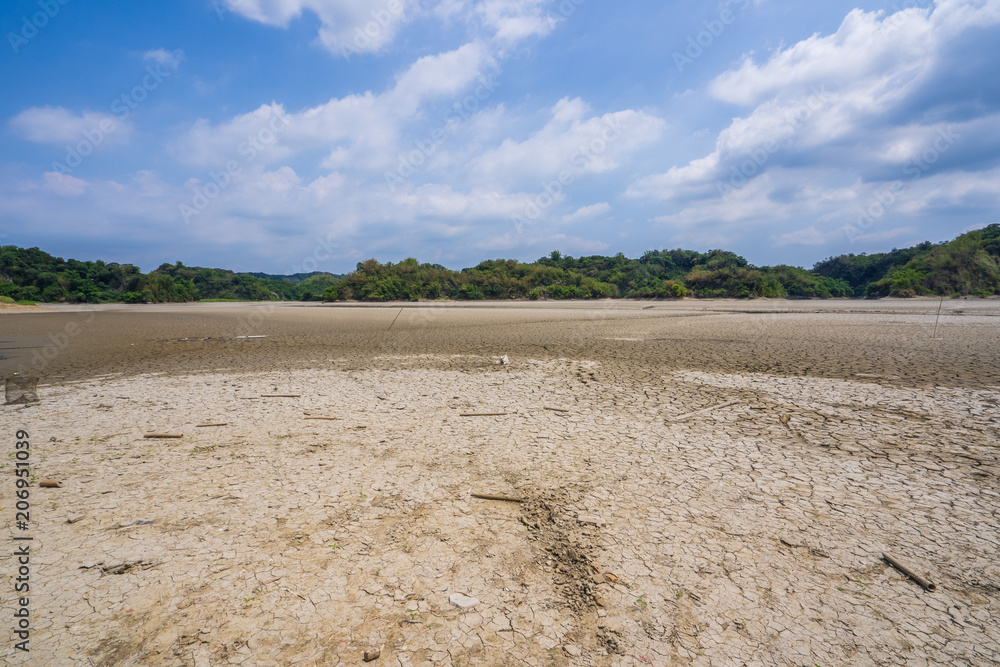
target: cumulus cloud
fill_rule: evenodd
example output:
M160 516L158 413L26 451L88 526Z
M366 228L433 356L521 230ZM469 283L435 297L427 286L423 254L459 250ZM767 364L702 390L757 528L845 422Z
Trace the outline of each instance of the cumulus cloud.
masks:
M188 165L209 168L220 168L232 159L238 162L252 161L269 164L285 160L302 152L320 149L327 152L321 166L333 170L347 168L367 170L379 170L393 164L400 149L401 130L426 103L442 98L454 97L474 84L483 85L479 80L494 66L489 52L476 43L470 43L451 51L421 58L399 75L391 88L383 93L368 92L332 99L323 104L296 112L288 112L283 105L273 102L217 125L199 119L175 147L178 158Z
M591 115L590 107L581 99L564 98L549 110L550 118L543 128L521 141L507 139L498 147L488 150L471 162L470 169L483 180L508 184L529 179L555 178L565 171L573 175L605 173L617 169L623 161L638 150L659 139L665 126L665 122L642 111L626 110L595 116Z
M628 187L627 196L713 209L715 198L743 200L736 193L775 170L812 169L822 183L858 179L873 183L930 176L942 170L992 168L1000 138L1000 88L992 83L994 66L987 58L972 61L955 48L969 39L993 44L1000 24L1000 0L941 0L932 8L903 10L889 16L882 12L851 11L834 35L815 35L776 52L761 63L748 55L740 65L716 77L708 87L709 94L720 101L750 108L719 133L712 153L637 179ZM956 101L980 99L978 107L957 105ZM788 185L775 198L787 197Z
M422 14L446 22L461 19L480 29L500 45L509 46L529 37L547 35L559 22L557 14L548 9L556 3L552 0L442 0L424 7L416 0L385 0L375 3L365 0L224 0L227 9L248 19L276 27L286 27L305 12L313 13L320 21L319 40L332 54L344 56L381 51L394 41L402 28L415 17ZM575 7L574 0L566 0Z
M326 49L337 55L348 56L354 53L378 52L392 42L400 28L406 23L417 6L416 0L387 0L375 4L367 0L224 0L227 9L248 19L275 27L287 27L290 22L307 11L312 13L320 20L319 40Z

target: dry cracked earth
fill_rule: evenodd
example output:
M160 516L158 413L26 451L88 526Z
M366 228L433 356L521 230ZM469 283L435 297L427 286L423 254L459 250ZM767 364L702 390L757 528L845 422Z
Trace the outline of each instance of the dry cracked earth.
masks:
M211 367L213 330L196 342L167 331L134 334L136 343L167 352L176 372L162 371L163 354L112 371L66 352L39 386L40 403L2 408L4 433L26 428L31 433L33 472L62 488L32 488L32 652L16 652L8 638L0 655L10 665L352 665L379 651L373 665L993 665L1000 654L1000 384L996 374L1000 304L986 301L972 319L951 313L939 341L925 342L936 303L818 315L803 304L793 317L713 311L713 305L621 305L612 310L529 311L518 334L503 340L490 311L449 311L446 318L407 312L398 349L385 337L353 354L341 343L313 347L297 363L277 363L265 339L228 368ZM918 360L926 346L947 344L976 363ZM927 592L881 559L890 553L938 586ZM0 558L6 617L16 569L9 552ZM4 457L2 494L12 497L11 457ZM395 311L336 311L379 322ZM100 341L87 340L77 354L101 358ZM13 511L4 510L3 527L15 536ZM866 340L867 357L846 350ZM697 346L675 342L701 332ZM455 353L463 336L474 353ZM149 433L180 434L182 438L144 438Z

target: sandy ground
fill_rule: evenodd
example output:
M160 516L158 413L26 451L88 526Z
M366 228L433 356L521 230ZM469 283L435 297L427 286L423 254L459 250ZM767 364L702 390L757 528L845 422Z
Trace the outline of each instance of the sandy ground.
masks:
M381 648L376 665L776 665L996 664L1000 649L1000 301L949 301L933 338L938 302L800 302L774 301L414 307L285 307L266 311L244 306L76 309L0 315L8 368L25 368L39 351L40 404L2 407L3 432L30 431L34 475L61 480L63 488L32 488L32 653L16 653L9 638L0 652L13 665L361 665L364 651ZM886 550L938 584L928 593L881 561ZM0 555L4 608L9 610L17 565ZM8 503L2 525L11 537L19 535ZM470 493L500 494L524 503L476 499ZM3 474L2 497L12 498L14 476ZM181 439L145 439L151 431L183 434Z

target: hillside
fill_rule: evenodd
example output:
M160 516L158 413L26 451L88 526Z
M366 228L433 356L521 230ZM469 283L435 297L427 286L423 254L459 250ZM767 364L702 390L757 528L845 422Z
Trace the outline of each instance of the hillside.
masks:
M834 256L816 264L811 270L787 265L757 267L730 251L712 250L706 253L678 249L645 252L640 258L594 256L574 258L556 251L531 263L500 259L488 260L460 271L410 258L398 263L380 263L373 259L358 264L355 270L343 277L319 272L286 276L167 264L145 274L135 265L57 258L37 248L0 247L0 297L15 300L54 302L115 302L138 303L177 302L211 299L238 300L348 300L375 301L441 299L479 300L484 299L712 298L810 298L957 295L989 296L1000 294L1000 225L994 224L941 244L925 243L884 253Z
M988 296L1000 294L1000 224L992 224L984 228L965 233L951 241L939 244L923 243L910 248L872 255L845 255L825 260L813 266L813 273L846 282L858 296L882 297L941 296L965 295Z

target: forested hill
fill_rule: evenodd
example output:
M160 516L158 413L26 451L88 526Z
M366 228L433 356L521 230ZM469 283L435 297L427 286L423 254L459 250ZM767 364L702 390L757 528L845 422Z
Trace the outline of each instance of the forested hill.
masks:
M756 267L730 251L714 250L704 253L687 250L648 251L639 258L594 256L574 258L556 251L530 264L511 260L489 260L458 272L436 264L422 264L411 258L398 263L362 262L347 276L318 273L284 276L165 264L145 275L135 265L58 259L36 248L0 247L0 299L7 301L152 303L204 300L352 300L373 301L437 299L506 299L685 298L807 298L954 295L992 296L1000 294L1000 225L994 224L941 244L926 243L885 253L838 256L821 261L810 270L786 265Z

